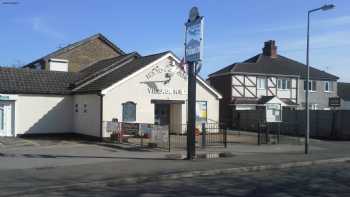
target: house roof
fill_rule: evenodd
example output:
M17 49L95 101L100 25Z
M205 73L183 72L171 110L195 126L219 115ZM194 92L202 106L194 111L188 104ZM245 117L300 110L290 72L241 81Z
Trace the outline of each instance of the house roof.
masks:
M79 80L75 82L75 86L78 86L83 83L93 78L106 72L117 65L129 60L141 57L138 53L134 52L133 53L125 54L120 56L102 60L95 63L80 71L79 74Z
M80 41L70 44L65 47L59 49L40 58L34 61L23 66L23 67L27 67L37 62L45 59L46 60L56 56L73 49L86 43L91 41L92 40L96 39L100 39L108 45L119 54L123 55L126 53L114 44L105 37L105 36L100 33L98 33L96 34L91 36Z
M78 77L77 73L64 72L52 71L39 70L27 69L11 68L5 67L0 67L0 93L5 94L57 94L62 95L71 94L71 90L69 88L70 84L74 82Z
M302 78L306 78L307 66L304 64L288 58L277 54L277 57L272 57L261 54L259 54L240 63L235 63L228 66L209 75L211 77L222 75L237 73L261 74L264 75L275 75L294 76ZM337 80L340 79L336 76L320 70L310 66L310 79L319 80Z
M118 82L124 79L155 61L163 57L167 57L170 55L179 61L170 51L160 53L146 56L141 56L137 53L126 54L119 57L102 60L79 72L64 72L28 69L22 68L0 68L0 93L5 94L48 94L65 95L72 94L95 93L99 93ZM197 81L203 84L206 88L220 99L222 96L202 79L197 76Z
M107 88L117 82L132 74L145 66L158 59L169 52L165 52L146 56L139 57L129 62L124 65L117 68L100 78L82 87L74 91L78 93L98 92L102 90Z
M348 83L338 82L337 85L338 85L337 89L338 95L341 99L348 101L350 101L350 83Z

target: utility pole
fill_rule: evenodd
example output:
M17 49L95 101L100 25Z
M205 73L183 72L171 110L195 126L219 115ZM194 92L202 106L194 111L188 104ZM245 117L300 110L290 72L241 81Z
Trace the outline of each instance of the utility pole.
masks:
M313 9L308 11L307 20L307 40L306 59L307 73L305 97L306 101L305 103L306 117L306 122L305 141L305 154L308 154L309 152L309 146L310 126L310 116L309 101L310 81L310 75L309 56L309 50L310 30L310 17L311 13L315 12L320 10L325 11L332 9L335 7L333 4L328 4L330 5L325 5L319 8Z

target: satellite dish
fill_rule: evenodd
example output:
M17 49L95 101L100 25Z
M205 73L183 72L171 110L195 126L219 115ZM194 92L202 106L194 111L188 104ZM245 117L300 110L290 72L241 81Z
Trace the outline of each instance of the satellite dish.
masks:
M192 7L189 14L189 20L190 22L194 22L199 16L199 12L197 7Z

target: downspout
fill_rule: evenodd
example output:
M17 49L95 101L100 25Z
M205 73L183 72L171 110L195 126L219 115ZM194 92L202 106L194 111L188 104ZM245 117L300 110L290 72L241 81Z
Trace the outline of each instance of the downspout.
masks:
M99 91L98 96L100 96L100 140L103 141L103 97L104 95L100 93Z

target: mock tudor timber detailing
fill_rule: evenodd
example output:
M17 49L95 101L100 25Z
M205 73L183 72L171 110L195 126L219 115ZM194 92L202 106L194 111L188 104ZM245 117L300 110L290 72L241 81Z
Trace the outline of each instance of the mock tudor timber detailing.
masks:
M276 41L270 40L265 42L261 53L254 56L242 62L234 63L215 72L209 75L208 81L224 96L220 104L220 119L230 125L232 121L232 112L235 110L254 110L259 104L260 98L268 96L275 96L285 103L287 106L298 109L303 109L305 106L305 101L304 82L306 78L306 74L307 68L304 64L278 54L277 51ZM337 83L338 77L324 71L311 67L310 70L310 78L314 81L315 89L310 95L310 101L314 109L329 109L328 103L330 97L337 97Z

